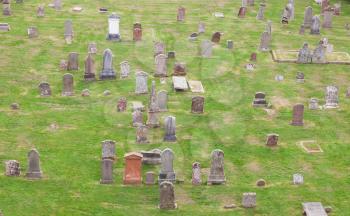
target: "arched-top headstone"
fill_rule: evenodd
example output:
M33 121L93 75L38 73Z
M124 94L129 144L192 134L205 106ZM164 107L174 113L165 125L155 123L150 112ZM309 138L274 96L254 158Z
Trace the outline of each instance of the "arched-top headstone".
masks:
M28 170L26 174L26 177L30 179L40 179L42 176L42 174L40 166L40 157L38 151L35 149L33 149L29 151L28 156Z
M40 96L51 96L51 89L49 83L45 82L43 82L39 84L39 88Z
M162 54L157 54L159 55L155 56L155 67L156 65L155 72L155 76L160 77L166 77L167 75L167 59L166 55Z
M62 96L70 96L74 95L74 86L73 75L68 73L66 73L65 75L64 73L63 80L63 85Z
M175 199L174 186L171 182L165 181L160 184L160 201L159 208L162 209L173 209L177 208L177 204L175 203Z
M148 93L148 86L147 81L148 83L148 74L145 72L141 71L137 71L136 74L136 80L135 93L138 94L144 94Z
M111 50L110 49L106 49L103 54L103 66L102 71L100 75L100 79L102 80L109 79L115 79L116 77L115 70L114 72L113 65L113 54Z
M175 182L176 179L175 174L173 167L174 154L172 150L168 148L167 148L161 152L161 168L159 176L159 183L166 181Z
M221 150L217 149L213 151L211 155L211 164L210 173L208 177L208 184L224 184L226 181L224 171L224 152Z

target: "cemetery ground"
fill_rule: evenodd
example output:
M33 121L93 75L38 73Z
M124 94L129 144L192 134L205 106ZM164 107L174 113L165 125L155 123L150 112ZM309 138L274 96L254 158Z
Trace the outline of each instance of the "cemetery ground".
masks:
M350 65L322 65L282 63L273 62L270 53L258 51L261 33L265 30L266 20L272 20L272 49L299 50L306 41L313 49L324 36L334 45L334 51L350 52L350 34L344 27L350 16L350 1L342 1L341 16L333 17L333 29L321 29L321 35L298 35L300 25L303 21L305 7L311 5L315 14L320 14L320 7L312 0L296 0L295 19L286 26L280 25L281 13L287 1L267 0L264 22L255 19L260 2L249 8L246 17L242 19L237 17L241 1L235 0L168 1L162 0L115 1L109 0L96 1L78 0L63 1L63 7L60 12L46 6L51 2L47 0L31 0L21 4L11 3L12 17L0 16L0 22L8 22L11 26L10 32L0 32L0 160L2 164L7 160L16 159L21 163L21 177L6 177L2 171L0 177L0 208L5 215L17 216L30 215L249 215L301 215L302 210L301 203L315 201L332 207L332 215L350 215L350 99L345 96L346 90L350 85ZM183 179L184 183L174 185L178 209L170 211L159 210L159 185L124 186L122 182L124 167L123 155L128 152L170 147L175 153L174 167L178 179ZM150 144L137 144L131 116L131 101L140 101L148 105L149 95L135 95L135 69L140 69L150 74L149 81L156 80L156 89L169 91L168 113L161 113L161 127L149 130ZM205 89L205 109L203 115L191 114L191 98L197 94L189 92L173 92L170 76L163 85L154 75L153 41L163 41L167 51L176 50L176 61L186 63L188 80L201 80ZM84 61L87 55L88 42L96 42L98 51L94 57L97 75L101 72L103 49L110 48L114 55L114 67L117 71L117 80L84 82ZM101 141L107 139L116 140L117 159L113 170L115 182L111 185L101 185L99 181L101 176ZM74 97L61 97L63 71L59 70L60 59L67 59L70 52L78 52L80 69L71 72L74 76ZM224 150L226 185L209 186L205 184L210 166L210 153L215 149ZM307 106L310 98L318 98L320 105L324 104L325 87L329 85L336 85L339 89L339 108L330 110L309 110ZM34 181L27 180L24 176L27 166L27 152L34 147L40 152L43 179ZM106 41L108 15L114 11L121 16L121 42ZM208 39L217 31L224 33L219 44L214 46L212 57L207 59L200 57L198 51L201 40ZM176 116L177 143L163 143L164 127L163 118L169 115ZM305 105L304 126L291 126L292 108L297 102ZM251 210L240 207L243 192L257 192L257 206ZM192 163L196 161L201 162L203 185L191 186ZM271 106L267 109L252 107L254 93L262 90ZM299 144L302 140L315 140L324 152L311 154L304 151ZM72 19L74 32L73 42L69 45L64 42L64 21ZM134 22L141 22L143 31L142 41L136 43L132 41L132 27ZM125 60L130 61L131 75L123 80L119 78L119 63ZM52 92L51 97L39 97L38 84L43 81L50 83ZM270 132L279 134L279 146L272 148L265 147L266 137ZM198 37L197 41L188 41L189 34L196 32L199 21L206 23L206 32ZM255 71L250 72L244 70L252 52L258 52ZM128 100L128 112L117 112L116 106L118 99L123 96ZM177 9L180 5L186 8L185 22L176 22ZM304 185L292 185L293 173L303 173ZM36 26L40 35L36 38L27 38L27 28L31 26ZM41 4L45 4L45 17L36 18L36 9ZM159 166L143 165L143 174L151 170L158 174ZM305 73L305 83L297 83L294 78L299 71ZM262 177L268 184L260 189L254 184ZM226 47L226 40L234 40L234 49L229 51ZM87 87L92 94L88 97L81 97L81 91ZM213 12L224 12L225 18L214 18ZM239 207L233 209L223 209L224 205L233 203ZM79 13L70 10L75 6L83 6L83 11ZM168 60L168 75L172 71L174 60ZM20 110L10 110L11 103L19 103ZM98 14L99 7L108 7L108 13ZM284 75L284 80L279 82L274 79L277 74ZM104 90L110 90L112 95L104 96Z

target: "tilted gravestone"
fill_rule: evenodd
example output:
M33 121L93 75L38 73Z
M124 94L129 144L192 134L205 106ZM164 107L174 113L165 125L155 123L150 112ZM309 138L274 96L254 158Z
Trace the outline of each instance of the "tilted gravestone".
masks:
M223 184L227 181L226 180L224 172L224 152L221 150L217 149L213 151L211 155L211 164L210 173L208 177L207 183L210 185L219 184Z
M168 181L165 181L160 184L160 201L159 208L162 209L173 209L177 208L177 204L175 202L175 198L174 187L173 183Z
M28 169L26 175L27 178L32 179L38 179L42 178L42 172L40 166L40 160L38 151L36 149L32 149L28 154Z

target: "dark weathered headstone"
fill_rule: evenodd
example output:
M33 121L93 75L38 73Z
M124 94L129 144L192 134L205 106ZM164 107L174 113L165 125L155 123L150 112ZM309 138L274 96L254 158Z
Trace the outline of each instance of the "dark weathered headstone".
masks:
M231 40L227 40L227 48L229 49L233 49L233 41Z
M217 149L213 151L211 155L211 164L210 173L208 177L207 183L210 185L215 184L223 184L227 181L226 180L224 172L224 152L221 150Z
M177 21L184 21L185 17L185 11L186 11L184 7L179 7L178 10L177 17Z
M247 10L247 8L245 7L240 7L238 14L239 19L240 18L244 18L246 14Z
M163 140L167 142L175 142L177 140L176 135L176 118L172 116L169 116L165 118L165 124L164 122L165 128L165 133L164 138Z
M124 97L122 97L118 100L117 105L117 111L120 112L125 112L127 108L127 99Z
M183 63L176 62L174 66L174 71L173 75L176 76L185 76L186 74L186 65L187 64Z
M168 181L165 181L160 184L160 201L159 208L162 209L173 209L177 208L177 204L175 202L175 198L174 187L173 183Z
M51 89L49 84L45 82L43 82L39 84L39 88L40 96L51 96Z
M296 78L296 82L300 83L304 83L305 81L304 77L305 79L304 73L300 72L297 72Z
M221 34L220 32L215 32L212 36L212 37L211 41L215 43L219 43L220 42Z
M140 23L135 23L133 27L133 40L136 41L141 41L142 39L142 27Z
M64 73L63 80L63 85L62 96L73 96L74 94L74 84L73 75L68 73L66 73L65 75Z
M298 56L297 63L304 63L302 64L311 63L312 61L312 55L310 50L308 46L308 43L304 43L302 49L299 50Z
M158 149L154 149L150 151L141 151L141 153L143 156L142 163L144 164L153 165L157 165L162 163L161 160L161 155L162 151Z
M250 57L250 61L256 62L257 60L257 53L253 52L255 53L252 53Z
M255 95L253 103L253 107L267 107L267 105L268 105L266 100L265 98L266 96L264 92L257 92Z
M111 159L105 158L107 159L102 159L101 166L101 176L100 183L103 184L112 184L114 182L113 177L113 165L114 161Z
M266 185L266 181L263 179L258 179L256 182L256 186L261 187L265 187Z
M277 134L268 134L267 137L266 145L270 147L272 147L277 146L278 142L279 135Z
M167 55L168 60L169 59L172 59L176 57L176 52L174 51L169 51Z
M192 97L191 113L198 114L202 114L204 111L204 97L200 96L194 96L196 97Z
M304 15L304 20L303 24L305 28L310 28L312 24L313 12L313 10L311 6L307 6L309 7L306 7Z
M88 56L85 61L85 65L84 80L88 81L92 81L95 80L95 64L91 53L89 53Z
M305 26L303 24L300 26L299 33L300 35L304 35L305 33Z
M100 79L103 80L110 79L114 79L116 78L116 74L113 67L113 54L111 50L110 49L106 49L103 54L103 66L102 71L100 74Z
M36 149L32 149L28 154L28 171L27 169L26 177L30 179L38 179L42 178L42 172L40 166L40 160L38 151Z
M248 192L250 193L243 193L242 206L245 208L252 208L256 207L256 193Z
M304 113L304 105L302 104L298 104L293 107L293 118L291 124L291 125L296 126L303 126L304 122L303 123Z
M78 56L80 55L76 52L71 52L68 57L68 62L67 69L68 71L75 70L79 70L79 61Z

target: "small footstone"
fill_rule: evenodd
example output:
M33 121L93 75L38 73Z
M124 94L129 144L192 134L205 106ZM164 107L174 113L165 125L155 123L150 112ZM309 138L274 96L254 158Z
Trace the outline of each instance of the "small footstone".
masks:
M234 204L228 204L223 206L225 207L223 208L228 209L232 209L238 207Z
M109 90L105 90L103 93L104 97L105 96L111 95L111 92Z
M257 179L256 186L260 187L264 187L266 185L266 181L263 179L259 179L258 181Z
M85 89L83 90L82 91L81 96L85 97L90 96L90 92L89 89Z
M18 110L19 108L19 104L17 103L12 103L11 105L11 109L14 110Z

